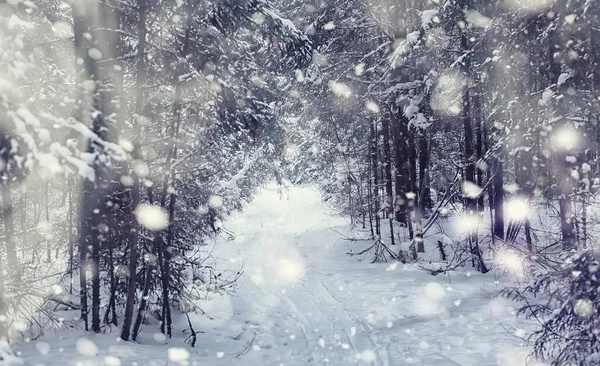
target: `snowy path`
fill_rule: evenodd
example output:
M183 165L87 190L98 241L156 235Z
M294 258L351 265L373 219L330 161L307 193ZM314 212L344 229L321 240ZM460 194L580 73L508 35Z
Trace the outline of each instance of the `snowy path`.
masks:
M241 284L240 295L254 309L249 312L258 324L255 342L261 349L256 348L246 360L268 365L282 363L286 365L325 364L343 365L360 364L391 365L524 365L528 350L518 346L522 341L506 329L519 328L508 303L494 297L499 288L492 274L487 276L463 273L434 277L412 266L406 266L399 263L370 264L371 254L361 258L346 256L347 251L357 252L368 246L368 241L353 242L341 239L339 232L352 237L360 234L350 232L345 221L325 214L317 193L308 188L293 188L282 201L274 190L266 190L231 227L234 232L243 234L230 243L240 242L238 256L246 259L246 280ZM250 225L261 222L260 228Z
M515 366L524 365L528 350L519 346L522 341L514 335L518 323L511 314L510 304L494 296L500 288L492 273L486 276L456 272L447 277L430 275L414 266L397 263L371 264L371 253L362 258L347 256L348 251L358 252L370 244L366 241L353 242L341 239L340 234L354 236L343 219L327 215L316 192L309 188L293 188L281 198L273 186L266 189L240 214L228 221L224 227L236 234L234 239L221 238L213 254L225 260L225 267L235 269L244 263L244 272L239 289L233 296L216 297L205 303L205 309L214 319L195 319L201 324L198 345L193 349L182 343L183 334L168 341L155 337L146 329L140 345L115 341L117 333L97 336L82 332L60 333L57 339L45 340L52 350L47 356L31 355L31 360L48 365L65 365L65 353L72 355L73 364L102 365L105 356L117 356L123 365L167 365L169 347L185 347L190 353L189 364L204 365L425 365L448 366L452 365L479 366L492 365ZM76 353L75 340L82 335L91 338L98 346L100 355L90 358ZM22 345L20 349L25 357L36 352L31 345ZM58 352L60 336L63 350Z

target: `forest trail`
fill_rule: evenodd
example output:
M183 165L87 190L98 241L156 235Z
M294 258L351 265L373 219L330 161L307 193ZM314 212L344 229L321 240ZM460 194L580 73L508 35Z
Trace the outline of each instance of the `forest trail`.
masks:
M234 240L217 245L231 257L245 260L245 271L239 290L240 305L251 318L256 336L252 344L259 346L242 357L257 365L347 365L362 364L385 365L524 365L528 350L519 345L524 342L518 337L522 332L508 302L495 296L501 286L492 273L485 275L455 272L447 276L432 276L414 266L394 262L371 264L372 252L361 256L348 256L349 252L357 253L370 245L370 241L348 241L343 236L358 238L367 234L351 230L347 222L338 216L327 214L319 194L313 188L295 187L282 195L272 186L263 190L242 214L226 226L238 235ZM234 256L230 251L234 246L237 250Z
M521 330L508 302L494 296L502 286L491 272L487 275L456 271L447 276L433 276L415 266L394 262L371 264L372 252L361 256L348 256L348 252L356 253L370 245L370 241L348 241L343 236L356 238L366 234L351 230L345 219L327 213L319 194L310 187L296 187L280 194L275 186L268 186L245 209L225 222L225 230L231 233L218 239L213 253L218 271L237 270L243 265L244 271L235 294L211 297L201 304L210 317L191 317L200 333L195 349L182 342L190 333L181 333L188 321L181 315L175 321L174 339L167 340L157 335L157 325L146 325L139 338L140 344L117 341L117 333L95 335L78 330L62 331L39 340L50 345L47 355L38 354L32 344L21 344L18 349L30 364L64 365L66 353L73 365L103 365L117 357L122 365L176 365L177 355L182 348L189 352L188 363L193 365L389 365L484 366L488 365L515 366L524 365L529 349L522 347ZM92 357L78 348L77 339L90 338L98 347Z

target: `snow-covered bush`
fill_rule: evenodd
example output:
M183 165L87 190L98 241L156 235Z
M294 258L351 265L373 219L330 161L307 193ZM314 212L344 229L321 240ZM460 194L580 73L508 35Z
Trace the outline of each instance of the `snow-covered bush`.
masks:
M531 282L519 288L509 288L503 291L503 295L522 303L516 314L538 321L541 327L528 337L533 342L535 356L549 362L553 365L597 365L600 360L600 341L598 337L600 330L600 314L597 309L600 304L600 264L596 255L591 251L564 254L557 263L562 263L553 269L537 270Z

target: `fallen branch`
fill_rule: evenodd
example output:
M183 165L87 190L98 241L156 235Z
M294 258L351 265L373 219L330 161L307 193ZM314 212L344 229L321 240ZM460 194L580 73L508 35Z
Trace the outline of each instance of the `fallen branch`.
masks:
M358 255L362 255L368 252L373 249L375 249L375 254L372 263L387 262L386 253L393 259L397 260L400 258L393 252L378 238L372 245L362 251L358 253L347 253L348 255L353 256Z
M189 317L189 314L186 312L185 314L187 319L191 334L187 337L185 341L190 343L191 347L194 347L196 343L197 339L197 334L193 327L193 326Z
M245 354L249 352L253 344L256 337L256 333L255 332L252 338L248 343L245 348L240 351L235 357L236 359Z
M333 231L342 237L342 239L349 241L356 241L354 242L361 241L368 241L374 239L372 238L357 238L349 237L332 228L333 227L329 227L329 229Z

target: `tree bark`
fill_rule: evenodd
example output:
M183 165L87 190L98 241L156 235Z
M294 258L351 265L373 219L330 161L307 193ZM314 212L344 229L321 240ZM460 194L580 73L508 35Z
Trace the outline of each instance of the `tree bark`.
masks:
M389 122L390 124L389 118L384 118L382 124L384 144L384 163L385 179L386 201L389 225L391 241L391 245L395 245L394 233L393 226L393 220L394 216L393 211L394 204L393 200L392 173L392 167L390 143L390 133Z
M418 138L419 146L418 154L419 174L419 201L421 212L423 213L432 206L430 185L429 180L430 180L429 165L429 145L425 131L421 131Z
M115 133L110 117L113 112L113 86L118 84L118 80L114 80L115 74L114 63L118 39L118 11L108 4L91 0L89 1L76 1L73 5L73 13L76 65L78 71L78 118L85 124L91 127L91 131L102 140L107 141L117 136L111 136ZM110 167L99 157L105 153L97 143L89 139L83 142L86 151L96 158L91 164L94 174L83 178L81 200L79 242L81 265L80 273L82 316L87 325L86 277L85 273L86 253L91 247L90 266L92 274L92 330L100 333L100 264L99 219L108 216L104 199L109 180Z
M500 239L504 239L504 229L505 225L504 220L504 197L503 174L504 176L503 162L501 157L496 157L494 160L493 192L494 218L494 225L493 234Z
M140 228L134 213L134 211L140 202L140 179L133 168L130 172L133 182L131 189L130 221L131 225L129 239L129 260L128 271L127 296L123 325L121 334L121 338L126 341L129 340L136 296L138 248L139 232ZM138 120L136 122L133 134L133 149L132 153L133 159L139 159L139 135L141 131L140 125L141 121L139 120L143 111L143 96L144 98L143 86L146 80L146 69L145 60L146 38L147 31L146 22L147 11L146 6L146 0L139 0L139 18L137 31L138 39L137 65L136 86L136 95L135 108Z
M3 260L0 256L0 340L4 340L8 341L9 337L9 333L8 331L9 327L8 310L8 305L6 299L6 292L4 270L4 265Z
M12 276L16 274L17 258L15 245L14 228L13 205L11 186L9 180L10 178L5 176L5 180L2 186L2 211L4 223L5 235L5 241L7 257L7 273Z
M380 229L379 196L378 168L377 151L377 140L376 122L372 122L370 125L371 141L371 150L372 178L371 176L373 192L372 196L374 205L373 210L375 218L375 232L376 236L380 237Z

